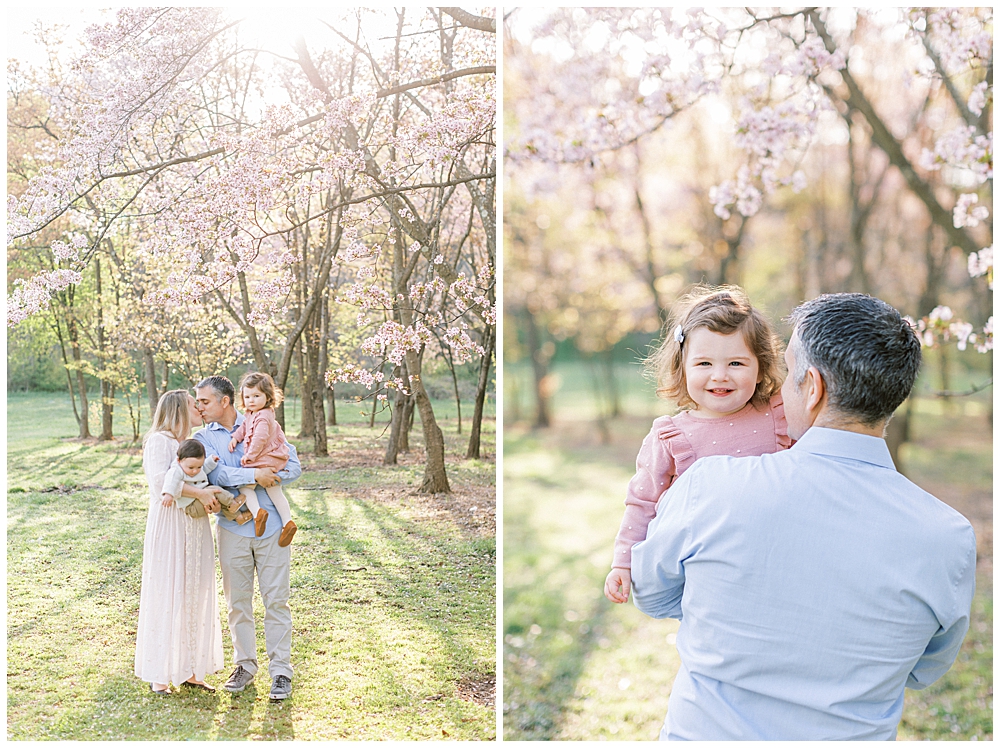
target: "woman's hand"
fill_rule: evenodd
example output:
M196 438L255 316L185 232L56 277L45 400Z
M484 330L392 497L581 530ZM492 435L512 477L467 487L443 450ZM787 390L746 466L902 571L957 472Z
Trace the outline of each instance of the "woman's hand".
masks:
M604 594L612 603L625 603L628 599L631 587L631 580L630 569L618 568L613 568L606 578L604 590Z
M174 499L172 495L165 493L162 496L161 502L162 506L167 507L171 507L174 503Z
M207 513L215 513L221 510L221 506L216 496L215 491L210 488L197 488L196 498L204 507Z

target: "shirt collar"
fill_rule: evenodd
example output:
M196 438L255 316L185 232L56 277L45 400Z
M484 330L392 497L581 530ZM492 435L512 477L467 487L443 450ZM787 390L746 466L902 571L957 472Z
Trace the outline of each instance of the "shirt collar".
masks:
M207 430L223 430L230 433L243 423L244 415L237 410L237 416L232 429L226 429L220 422L209 422L205 425Z
M812 426L793 445L792 449L818 454L855 460L894 470L896 469L885 440L881 438L839 429Z

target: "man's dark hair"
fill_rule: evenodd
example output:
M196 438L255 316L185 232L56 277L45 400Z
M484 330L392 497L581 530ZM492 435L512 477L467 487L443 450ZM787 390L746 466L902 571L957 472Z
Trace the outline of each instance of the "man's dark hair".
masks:
M233 384L227 377L219 375L214 375L206 378L196 385L196 389L208 387L212 388L220 400L224 396L229 398L230 405L234 404L235 400L235 389Z
M921 346L912 325L887 303L865 294L843 293L822 295L797 307L788 318L795 328L792 350L795 358L795 372L788 372L797 386L801 384L809 367L815 366L822 374L831 408L868 426L873 426L888 419L909 394L916 379L921 360Z
M177 460L188 458L205 458L206 454L204 447L201 442L194 439L187 439L180 443L177 452Z

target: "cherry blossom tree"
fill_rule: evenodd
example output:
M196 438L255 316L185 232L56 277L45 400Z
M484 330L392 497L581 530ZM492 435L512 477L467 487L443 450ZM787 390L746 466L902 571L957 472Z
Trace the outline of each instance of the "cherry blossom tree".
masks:
M729 131L696 147L701 170L721 156L729 164L699 203L709 206L723 223L717 239L702 227L696 240L723 272L705 280L737 280L725 266L737 267L747 238L746 221L780 214L785 222L830 185L848 185L851 252L827 260L845 261L848 269L827 290L875 290L866 261L883 248L873 246L872 220L888 220L880 202L907 191L906 212L935 227L928 244L922 330L936 329L926 314L935 305L950 246L966 253L972 278L992 275L992 235L988 207L992 184L992 134L989 115L992 99L992 12L988 9L913 10L597 9L557 9L518 21L519 10L511 13L505 59L511 86L504 94L512 122L504 145L511 180L525 189L528 205L554 195L577 174L609 172L616 183L620 215L629 195L650 196L650 188L635 180L629 154L639 147L656 165L660 193L691 177L655 148L657 143L692 148L692 121L713 121ZM613 230L618 237L633 233L666 250L672 240L657 224L655 195ZM849 142L848 180L838 168L815 166L816 157L834 153L830 134ZM831 236L822 214L799 218L804 246L828 241ZM633 261L637 277L667 279L672 269ZM968 329L983 350L992 347L992 318L982 327ZM965 281L978 296L967 312L979 317L988 284ZM633 292L618 305L627 314L642 298ZM764 224L749 235L751 242L771 230ZM692 224L690 209L673 221ZM805 282L801 291L819 292L816 283ZM705 255L690 253L687 269ZM696 245L674 240L681 252ZM667 291L661 303L668 303L678 288ZM673 191L674 206L684 200Z
M490 326L495 313L489 294L494 275L494 48L489 17L455 9L385 12L360 9L328 14L285 48L264 45L246 35L240 21L221 9L131 8L119 10L114 21L88 28L84 52L62 76L39 86L56 133L36 156L37 170L19 193L7 196L10 251L25 253L34 238L68 217L87 239L81 243L59 239L64 266L17 280L8 299L9 325L45 308L52 295L79 283L107 240L128 223L130 247L142 265L158 269L139 305L150 314L196 306L223 310L248 345L257 369L270 371L284 388L300 341L305 341L306 403L313 417L316 453L326 451L319 351L324 303L334 267L352 268L356 278L338 289L337 299L360 308L358 324L371 329L362 347L368 353L408 363L409 380L384 381L373 369L356 365L327 376L364 383L380 398L388 385L414 392L424 430L428 465L423 490L447 490L442 439L420 379L420 355L435 330L457 358L484 353L471 330L471 318ZM404 252L407 277L394 277L393 246ZM457 242L473 214L472 240Z

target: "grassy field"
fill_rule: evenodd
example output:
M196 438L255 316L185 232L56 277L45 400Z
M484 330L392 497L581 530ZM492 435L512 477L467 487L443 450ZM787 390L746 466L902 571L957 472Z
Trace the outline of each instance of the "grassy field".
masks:
M231 739L495 739L495 420L483 422L483 460L464 461L471 403L462 435L455 434L454 404L441 403L453 495L430 497L413 494L423 475L419 419L410 440L414 449L391 468L382 467L381 426L369 429L358 405L338 404L339 427L330 427L330 458L315 459L307 444L299 443L304 473L287 491L299 530L294 542L291 568L294 693L285 703L269 701L260 598L256 596L260 675L241 695L209 694L189 689L168 697L156 697L132 674L147 499L139 450L124 443L82 443L71 438L77 429L66 397L58 395L8 395L8 562L7 738L12 740ZM227 669L206 679L218 687L227 677L232 658L220 576L218 589ZM287 432L294 435L299 425L290 419Z
M652 740L658 735L679 661L674 644L678 621L648 619L631 605L614 606L603 597L602 588L621 514L626 486L633 473L635 454L652 418L665 410L644 390L634 389L624 396L625 415L609 422L609 440L604 443L593 421L595 410L587 390L587 373L581 366L556 368L560 384L554 398L556 423L542 432L506 421L503 468L503 733L506 740ZM988 420L988 393L949 405L929 398L915 402L911 441L901 451L907 476L965 514L975 527L979 544L977 587L970 630L957 661L948 674L923 692L907 691L899 740L992 740L992 428Z

